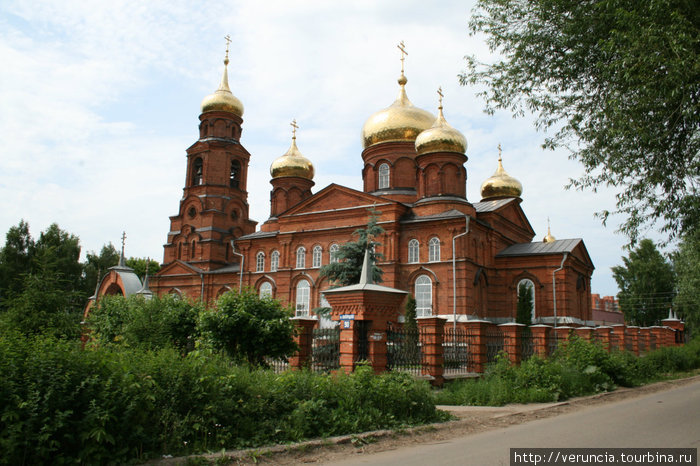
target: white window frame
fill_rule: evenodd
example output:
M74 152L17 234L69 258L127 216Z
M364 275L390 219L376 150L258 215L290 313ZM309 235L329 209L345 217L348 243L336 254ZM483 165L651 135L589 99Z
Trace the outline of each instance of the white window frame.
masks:
M256 254L256 272L264 272L265 262L265 253L261 251Z
M420 263L420 242L416 239L411 239L408 244L408 263Z
M432 314L433 303L432 280L428 275L421 275L415 279L414 285L415 288L414 293L416 301L416 317L422 317L431 316Z
M335 244L330 245L329 250L329 263L334 263L338 262L338 258L337 255L339 251L339 245L334 243Z
M296 287L295 314L297 317L309 315L310 295L310 285L308 281L303 279L297 283Z
M305 268L306 249L302 246L301 246L297 248L296 253L296 267L297 269L301 269Z
M271 283L267 281L261 284L259 291L259 296L261 299L264 298L272 298L273 296L273 288Z
M312 267L315 268L320 268L322 264L322 247L319 245L315 245L312 251Z
M378 189L388 189L390 186L390 166L386 163L382 163L378 168Z
M429 262L440 262L440 241L438 237L434 237L429 240L428 248L429 246Z
M271 252L271 257L270 270L271 272L275 272L278 270L279 266L279 261L280 255L279 251L275 250Z

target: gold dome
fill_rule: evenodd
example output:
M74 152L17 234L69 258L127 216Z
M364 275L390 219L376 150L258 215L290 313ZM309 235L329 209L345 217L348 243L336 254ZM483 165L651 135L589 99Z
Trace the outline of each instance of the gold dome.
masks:
M440 104L438 108L438 116L431 128L420 133L416 139L415 145L417 154L420 155L438 152L456 152L464 154L468 145L466 139L462 133L447 123L443 115L442 98L441 90L439 90L440 100Z
M405 90L406 78L402 72L398 82L400 86L399 95L392 105L375 113L366 120L362 130L363 149L379 143L402 141L415 141L419 134L432 126L436 117L429 112L414 106L408 98Z
M502 164L501 149L499 143L499 152L498 167L495 173L481 184L481 195L483 200L512 197L521 197L523 191L522 184L516 179L508 174L504 169Z
M201 104L201 113L216 111L222 111L232 113L242 118L244 110L242 102L236 97L232 93L229 87L228 81L227 66L229 62L228 55L228 49L227 47L226 57L224 61L224 70L221 82L218 89L214 93L209 95L204 98Z
M550 230L549 219L548 220L548 224L547 235L542 239L543 243L547 243L556 241L556 238L552 235Z
M292 140L291 146L285 154L278 158L271 164L270 171L272 178L291 177L300 177L312 180L314 176L314 166L308 159L301 154L296 144L296 137L294 133ZM295 134L296 128L296 122L293 123Z

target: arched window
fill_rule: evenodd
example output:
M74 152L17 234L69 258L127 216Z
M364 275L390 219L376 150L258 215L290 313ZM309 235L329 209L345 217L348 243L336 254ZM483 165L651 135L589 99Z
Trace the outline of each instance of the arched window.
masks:
M339 249L339 248L338 244L332 244L329 248L329 262L332 263L338 262L338 258L337 256Z
M192 185L196 186L197 185L201 185L203 182L203 160L199 157L194 160L193 167Z
M440 261L440 242L438 237L432 237L429 242L429 262L435 262Z
M419 256L419 243L417 239L411 239L408 244L408 263L417 263L420 261Z
M265 260L265 256L264 252L261 251L257 253L256 258L256 272L263 272L264 270Z
M390 168L388 164L384 163L379 166L378 173L378 189L384 189L389 188L390 184Z
M522 306L521 305L521 300L526 300L529 296L529 302L531 306L530 321L534 322L536 316L535 301L535 287L533 282L529 279L524 279L519 281L517 288L518 307Z
M261 284L259 291L259 297L262 298L272 298L272 284L269 282L265 282Z
M194 260L195 258L196 244L196 240L193 240L191 244L191 249L190 256L191 260Z
M296 290L296 309L295 316L308 316L309 312L310 290L310 286L308 280L301 280L297 283Z
M322 250L321 246L317 245L313 247L312 256L312 266L313 268L317 268L321 267L322 257Z
M279 263L280 253L276 250L271 253L271 257L270 270L271 272L275 272L277 271L279 267Z
M305 268L305 257L306 251L304 247L302 246L303 247L299 247L296 251L296 269Z
M415 285L416 313L417 317L432 316L432 281L428 275L421 275L415 280Z
M232 160L230 170L230 177L229 184L231 188L239 188L240 183L240 179L241 167L239 160Z

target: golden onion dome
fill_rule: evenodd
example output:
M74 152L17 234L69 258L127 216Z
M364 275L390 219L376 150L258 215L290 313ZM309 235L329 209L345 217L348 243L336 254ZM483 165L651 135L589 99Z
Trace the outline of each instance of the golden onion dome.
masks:
M521 183L516 179L508 174L504 169L502 163L501 148L499 143L499 152L498 167L495 173L481 184L481 195L483 200L512 197L521 197L523 189Z
M314 166L308 159L301 154L296 144L296 137L294 133L292 140L291 146L285 154L278 158L271 164L270 171L272 178L291 177L300 177L312 180L314 176ZM296 132L296 121L293 126Z
M407 80L403 72L397 82L400 86L399 95L392 105L375 113L366 120L362 130L363 149L377 144L385 142L415 141L419 134L432 126L435 121L435 116L429 112L414 106L407 97L405 86Z
M242 103L238 98L234 96L229 87L227 68L229 62L228 55L228 49L227 47L226 56L224 62L224 70L221 82L218 89L213 93L205 97L201 104L201 113L216 111L222 111L232 113L240 117L243 117L244 108Z
M462 133L447 123L443 115L442 98L442 93L439 89L440 100L440 104L438 108L438 116L431 128L420 133L416 139L415 144L417 155L439 152L456 152L464 154L468 145L466 139Z
M548 224L547 235L542 239L543 243L547 243L556 241L556 239L551 233L549 222L549 218L548 220Z

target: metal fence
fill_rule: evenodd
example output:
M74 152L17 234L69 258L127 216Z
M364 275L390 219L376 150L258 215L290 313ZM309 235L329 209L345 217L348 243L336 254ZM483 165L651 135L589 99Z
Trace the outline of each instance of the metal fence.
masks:
M423 362L420 342L422 333L420 329L390 324L387 329L387 369L391 371L396 371L407 372L416 375L421 375Z
M502 331L496 328L488 328L485 334L486 350L487 362L490 363L494 362L498 353L504 349L504 337Z
M312 347L310 367L312 371L319 372L328 372L339 368L340 344L340 327L332 328L318 328L313 330L312 339Z
M464 375L474 372L473 358L470 349L472 335L469 330L462 328L455 328L446 326L444 330L443 348L444 362L444 370L443 375L449 377Z
M534 341L532 333L529 328L526 327L522 329L520 337L521 349L520 347L521 355L521 360L524 361L528 359L533 356L535 352L535 348Z
M278 374L283 372L289 369L289 361L281 359L265 358L265 362L266 362L270 370L271 370Z

